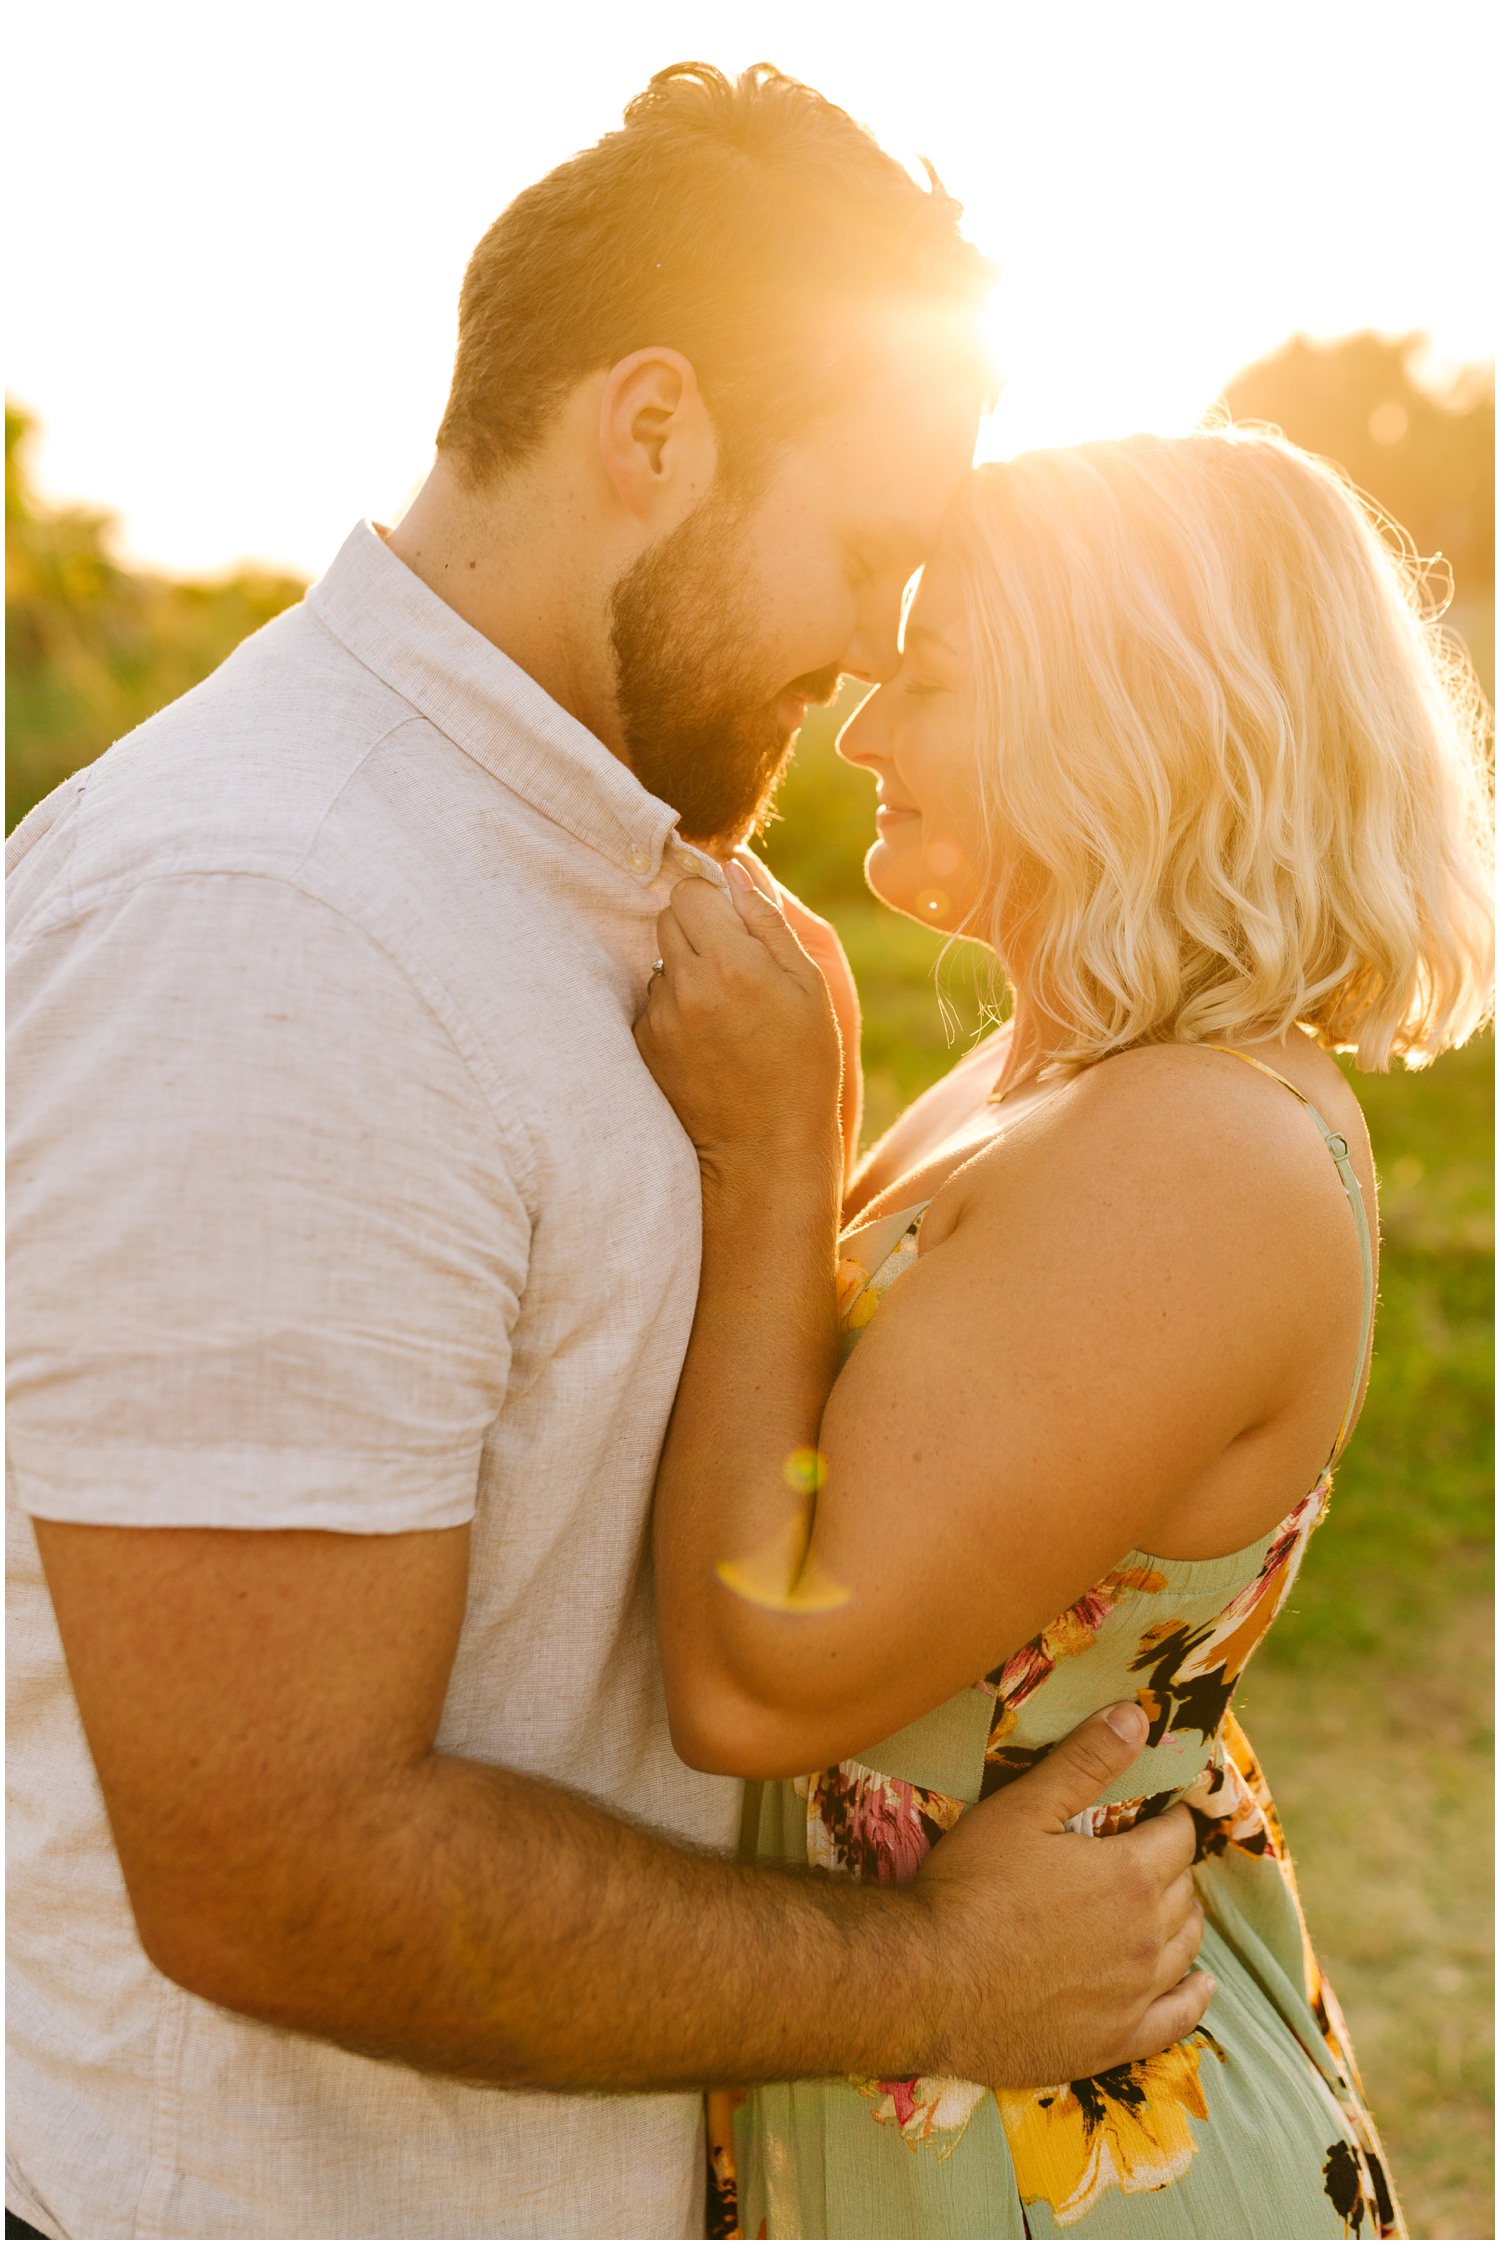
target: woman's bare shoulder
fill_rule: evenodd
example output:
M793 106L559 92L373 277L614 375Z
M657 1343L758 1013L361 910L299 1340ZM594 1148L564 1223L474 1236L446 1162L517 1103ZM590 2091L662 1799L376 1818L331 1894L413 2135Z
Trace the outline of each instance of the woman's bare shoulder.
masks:
M1271 1223L1297 1253L1347 1224L1326 1143L1300 1100L1255 1067L1204 1046L1163 1044L1131 1050L1088 1068L1036 1106L953 1179L950 1210L940 1213L936 1231L945 1231L963 1208L1012 1222L1024 1205L1066 1231L1092 1227L1100 1251L1110 1237L1128 1251L1168 1232L1176 1239L1193 1228L1222 1243ZM1372 1194L1375 1180L1359 1105L1333 1060L1308 1044L1306 1051L1280 1049L1267 1061L1347 1139L1362 1186Z

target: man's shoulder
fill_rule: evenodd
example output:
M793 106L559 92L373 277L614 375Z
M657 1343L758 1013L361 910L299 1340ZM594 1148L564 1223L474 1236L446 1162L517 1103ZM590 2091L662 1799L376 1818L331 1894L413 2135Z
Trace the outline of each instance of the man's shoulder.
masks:
M389 789L359 787L363 770L397 734L411 783L420 786L424 766L440 770L468 762L411 705L361 663L301 603L246 640L213 674L118 742L60 789L19 828L6 858L11 928L89 909L90 903L154 878L239 873L297 879L326 849L328 831L354 816L362 831L357 851L410 852L415 839Z

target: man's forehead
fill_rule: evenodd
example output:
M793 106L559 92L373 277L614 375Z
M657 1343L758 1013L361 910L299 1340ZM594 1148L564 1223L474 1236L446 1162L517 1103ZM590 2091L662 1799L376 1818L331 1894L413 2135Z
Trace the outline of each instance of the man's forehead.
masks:
M838 482L845 520L857 541L921 559L932 550L949 507L971 466L978 425L978 404L950 398L943 412L930 400L865 432L853 433L839 463Z
M857 509L873 531L915 534L918 544L929 545L956 486L972 463L982 405L980 386L961 365L928 345L913 350L899 362L882 365L857 391L834 439L844 482L856 498Z
M915 433L941 439L957 426L976 425L989 391L975 312L944 305L899 303L860 306L840 314L826 313L810 349L836 379L838 368L857 370L838 420L851 440L870 433L880 422L896 418L915 425Z

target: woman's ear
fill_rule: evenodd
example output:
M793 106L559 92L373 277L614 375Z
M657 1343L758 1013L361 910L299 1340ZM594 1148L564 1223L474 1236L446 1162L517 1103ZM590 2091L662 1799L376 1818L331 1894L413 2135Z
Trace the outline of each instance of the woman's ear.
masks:
M664 528L685 517L711 487L717 467L717 442L693 366L679 351L648 347L618 362L605 377L600 406L599 439L603 469L624 507L639 519Z

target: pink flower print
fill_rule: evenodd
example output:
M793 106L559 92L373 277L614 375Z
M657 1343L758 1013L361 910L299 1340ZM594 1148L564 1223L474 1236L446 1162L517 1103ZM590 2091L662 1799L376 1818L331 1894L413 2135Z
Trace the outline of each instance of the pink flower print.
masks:
M877 2086L891 2099L895 2120L904 2129L917 2110L915 2079L897 2081L880 2081Z
M880 2124L895 2127L911 2150L925 2149L940 2162L948 2159L961 2139L975 2110L989 2093L980 2086L949 2077L926 2076L903 2081L880 2081L855 2078L855 2086L871 2100L871 2117Z
M961 1801L864 1768L857 1763L845 1763L809 1779L807 1795L807 1859L815 1867L866 1880L897 1884L911 1879L942 1833L952 1828L964 1808Z

